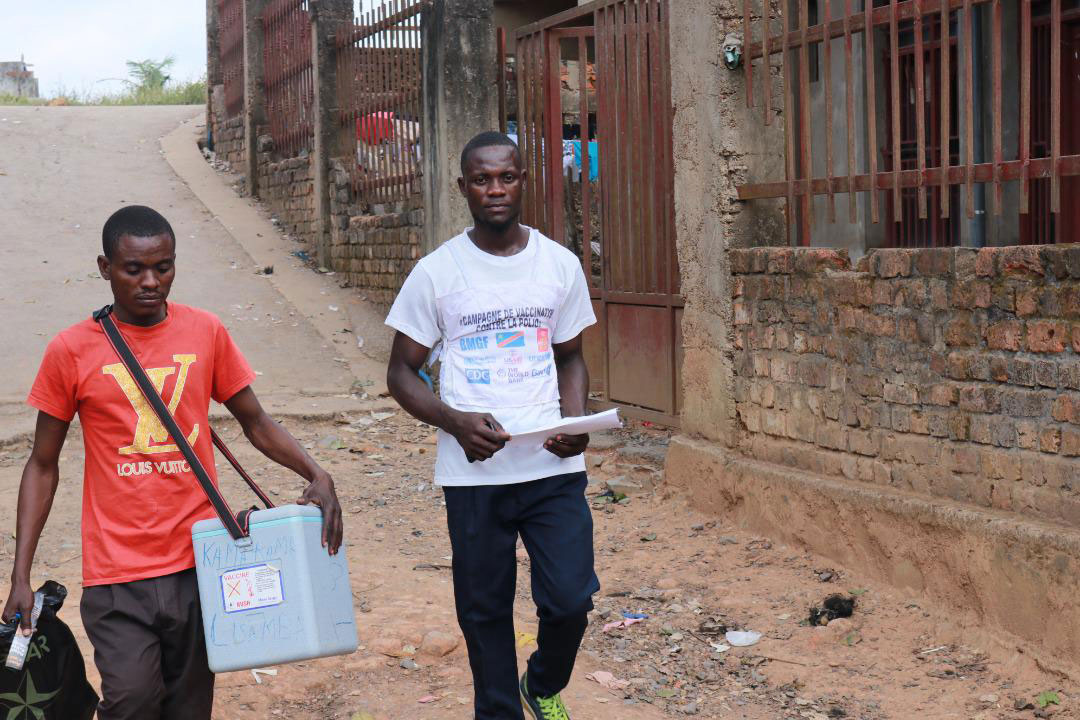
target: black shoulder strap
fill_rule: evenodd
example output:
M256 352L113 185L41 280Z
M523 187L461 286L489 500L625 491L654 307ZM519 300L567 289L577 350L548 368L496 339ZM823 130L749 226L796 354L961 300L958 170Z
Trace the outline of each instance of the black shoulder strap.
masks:
M248 536L247 517L251 511L243 511L243 521L234 516L226 501L210 478L195 452L173 418L166 405L128 345L111 317L112 306L106 306L93 314L94 319L101 325L110 343L188 463L224 526L234 540ZM274 506L269 499L246 473L211 428L212 439L233 466L265 504L269 508Z
M249 475L244 469L220 437L212 427L211 430L211 438L213 443L253 492L258 496L260 500L267 509L275 507L274 504Z

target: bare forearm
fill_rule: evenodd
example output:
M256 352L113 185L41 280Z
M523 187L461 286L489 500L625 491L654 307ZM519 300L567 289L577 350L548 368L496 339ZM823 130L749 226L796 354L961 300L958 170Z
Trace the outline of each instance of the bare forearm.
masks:
M558 384L560 395L561 412L564 417L577 417L585 415L587 406L589 382L589 376L586 364L583 357L579 354L575 354L557 365Z
M296 502L301 505L314 504L321 508L323 519L322 542L331 555L337 553L343 539L343 527L340 506L331 476L301 447L294 437L264 411L252 389L248 386L226 401L225 405L241 425L246 436L257 449L274 462L287 468L308 480L309 484Z
M41 534L51 509L59 479L58 464L43 465L31 459L24 468L20 485L17 509L15 559L12 574L12 581L29 582L33 561Z
M254 447L275 462L291 470L311 482L322 476L328 474L318 464L300 445L292 435L265 413L249 428L245 428L245 434Z
M415 371L405 365L391 366L388 372L388 387L392 396L409 414L427 424L449 431L453 413L458 412L451 408L432 392Z

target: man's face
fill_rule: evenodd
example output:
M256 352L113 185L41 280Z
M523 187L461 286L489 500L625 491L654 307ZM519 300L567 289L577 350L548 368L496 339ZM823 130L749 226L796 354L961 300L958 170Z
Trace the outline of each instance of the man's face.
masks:
M467 200L470 211L477 225L502 230L517 222L521 212L522 195L527 173L520 167L519 156L516 148L509 146L491 146L477 149L470 154L466 164L464 177L459 179L459 188Z
M98 262L101 275L110 282L115 305L133 320L150 321L162 319L165 314L165 302L170 291L175 272L175 242L169 234L145 237L124 235L119 238L111 260L99 255Z

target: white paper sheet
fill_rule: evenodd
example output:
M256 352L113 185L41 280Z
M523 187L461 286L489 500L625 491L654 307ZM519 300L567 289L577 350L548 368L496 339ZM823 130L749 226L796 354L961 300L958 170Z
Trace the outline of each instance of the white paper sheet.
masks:
M580 417L564 418L558 423L548 426L514 434L509 444L541 445L549 438L557 434L581 434L622 427L616 408L601 413Z

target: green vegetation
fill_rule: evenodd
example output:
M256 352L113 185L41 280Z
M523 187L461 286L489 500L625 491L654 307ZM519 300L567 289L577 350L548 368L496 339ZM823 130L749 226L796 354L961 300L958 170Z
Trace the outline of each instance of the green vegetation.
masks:
M127 80L129 84L138 90L151 91L162 90L170 78L166 72L175 62L175 57L167 56L159 62L151 59L147 59L140 61L127 61L128 73L133 80Z
M48 101L38 98L32 98L18 97L11 95L0 93L0 105L45 105Z
M199 80L179 83L167 82L162 87L132 87L127 92L117 95L105 95L88 104L113 105L188 105L203 104L206 100L206 82L204 78Z
M88 91L77 91L61 88L53 98L22 98L0 94L0 105L196 105L205 103L207 90L205 77L192 81L174 81L167 72L174 62L172 55L159 60L127 61L129 80L124 80L127 86L123 92L104 94L94 94Z

